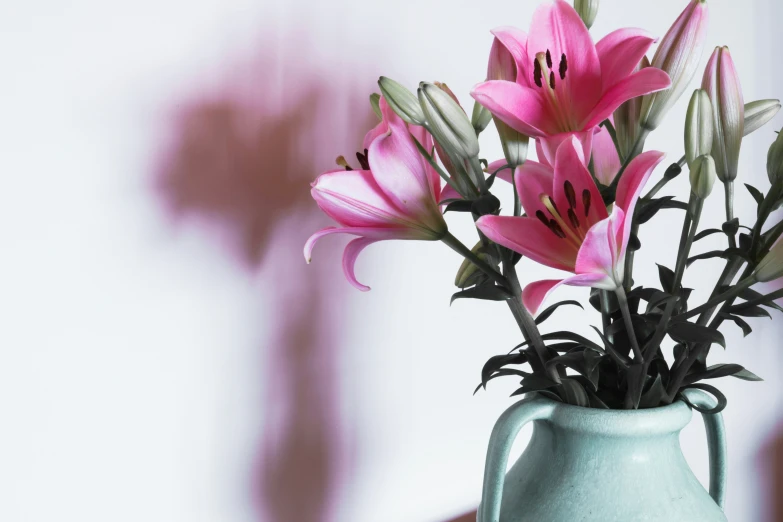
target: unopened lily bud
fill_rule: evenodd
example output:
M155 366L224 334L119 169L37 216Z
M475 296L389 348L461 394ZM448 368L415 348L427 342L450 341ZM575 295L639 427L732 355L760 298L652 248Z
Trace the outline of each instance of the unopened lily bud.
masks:
M753 132L767 123L775 116L781 107L780 101L776 99L766 99L746 103L744 107L744 124L743 135L745 136Z
M717 47L710 58L704 73L702 89L706 90L712 103L713 123L713 144L711 153L715 160L718 178L724 182L733 181L737 175L740 150L744 129L744 104L739 77L734 66L728 47Z
M453 177L458 177L459 175L455 168L451 158L440 143L439 141L435 141L435 148L438 156L447 172ZM434 84L445 92L459 105L459 102L455 95L445 83L438 82L434 82ZM456 157L454 161L459 161Z
M460 105L446 92L434 84L422 82L418 90L419 102L429 125L429 129L434 138L450 153L465 159L476 157L479 151L478 140L474 129Z
M691 165L695 159L702 155L709 154L712 146L713 136L712 108L709 97L704 89L696 89L690 100L686 115L685 130L685 149L687 164Z
M620 153L623 158L627 158L631 151L637 139L640 129L640 114L643 97L637 97L629 100L622 104L613 114L614 124ZM650 66L649 60L645 55L637 66L635 72Z
M759 282L766 282L771 281L783 276L783 239L778 239L767 254L766 254L757 267L754 273L755 280Z
M487 277L472 261L465 259L460 266L456 275L454 284L459 288L464 288L472 286L481 282ZM471 250L480 259L491 265L495 264L489 254L484 253L482 249L483 245L480 240Z
M394 112L407 123L417 125L423 125L426 121L424 113L416 96L409 90L397 82L389 78L381 76L378 83L382 94Z
M708 13L706 0L692 0L664 36L653 58L651 65L662 70L668 74L673 84L669 89L646 95L642 99L641 118L641 125L650 131L657 128L670 108L680 97L696 73L700 60L707 27Z
M599 0L574 0L574 7L588 29L593 25L598 12L599 4Z
M691 189L694 195L703 200L707 198L711 192L716 178L716 171L714 159L709 155L702 155L694 159L695 160L689 165L690 171L690 179Z
M529 137L508 126L497 117L493 117L507 163L513 168L521 165L526 161L529 141ZM499 39L495 38L491 48L487 71L487 80L502 80L515 82L518 74L516 63L512 55Z
M380 95L377 93L372 93L369 98L372 109L375 114L381 121L383 118L379 103L380 103Z
M768 151L767 162L767 171L770 183L774 185L779 180L783 179L783 132L780 132Z
M477 102L474 102L474 106L472 112L471 123L476 133L478 134L484 131L492 119L492 115L487 109Z

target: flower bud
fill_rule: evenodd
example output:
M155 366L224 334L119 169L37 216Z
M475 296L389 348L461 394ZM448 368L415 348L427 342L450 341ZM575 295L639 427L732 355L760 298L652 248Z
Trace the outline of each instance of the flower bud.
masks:
M779 180L783 180L783 132L780 132L768 151L767 160L767 171L770 183L774 185Z
M771 120L777 113L781 107L780 101L775 99L767 99L746 103L744 107L744 124L743 135L745 136L753 132Z
M690 179L691 189L694 195L703 200L707 198L711 192L716 178L716 171L714 159L709 155L701 155L694 160L689 166L690 170Z
M529 141L529 137L513 129L496 117L493 118L507 163L514 168L526 162ZM502 80L516 82L517 72L516 63L512 55L499 39L495 38L491 48L487 71L487 80Z
M479 151L478 140L474 129L462 108L452 98L448 93L434 84L422 82L418 90L419 102L429 125L429 129L434 138L445 148L448 153L453 154L465 159L476 157Z
M440 143L439 141L435 141L434 145L438 156L447 172L453 177L457 177L460 175L455 168L451 158ZM445 92L459 105L459 102L455 95L445 83L438 82L434 82L435 85ZM456 157L455 161L460 161Z
M456 275L454 284L459 288L466 288L480 283L487 279L486 274L477 267L472 261L465 259L460 266ZM497 266L497 262L494 261L491 256L483 251L483 245L480 240L471 250L480 259L486 262L492 266Z
M689 167L697 157L710 153L712 145L713 137L712 106L709 97L704 89L696 89L690 100L686 115L685 128L685 152L687 162Z
M380 121L383 119L382 113L380 107L380 95L377 93L372 93L369 98L370 103L373 111Z
M766 282L771 281L783 276L783 239L778 239L767 254L762 259L756 268L754 275L755 280L759 282Z
M588 29L590 29L594 22L598 12L599 4L599 0L574 0L574 7Z
M653 58L651 65L662 70L668 74L672 82L670 89L645 95L642 100L641 117L641 125L650 131L658 127L666 113L682 94L696 73L700 60L707 27L708 15L706 0L692 0L664 36Z
M382 94L394 112L407 123L417 125L423 125L426 120L420 105L415 95L399 83L389 78L381 76L378 83Z
M477 102L474 102L474 106L472 112L471 123L476 133L478 134L484 131L492 119L492 115L487 109Z
M640 114L643 97L637 97L629 100L622 104L613 114L614 124L618 143L619 151L623 158L627 158L637 139L640 129ZM645 56L636 67L635 72L650 66L649 59Z
M715 160L718 178L724 182L733 181L737 175L739 156L744 126L744 103L739 78L730 55L728 47L717 47L710 58L704 73L702 89L706 90L712 103L713 125L713 142L711 153Z

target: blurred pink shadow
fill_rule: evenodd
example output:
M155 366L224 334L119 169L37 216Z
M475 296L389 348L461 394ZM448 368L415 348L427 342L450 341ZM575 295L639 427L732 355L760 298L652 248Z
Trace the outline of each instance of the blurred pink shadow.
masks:
M156 172L156 186L167 210L176 224L191 216L209 224L231 239L227 253L250 276L262 269L265 276L263 299L275 310L265 323L273 329L259 348L267 373L258 385L266 404L255 475L248 480L260 522L327 522L334 521L342 492L351 475L351 452L338 389L339 333L333 325L339 317L340 301L350 286L343 280L339 260L340 241L326 241L319 245L316 264L306 265L301 251L308 235L329 223L309 196L309 183L322 171L333 168L337 154L351 155L373 122L367 96L372 91L370 82L361 93L347 87L348 79L335 74L335 81L325 82L310 68L303 65L300 54L288 44L266 46L264 55L250 64L242 63L217 92L174 103L177 108L171 122L171 140ZM329 71L330 65L319 63L317 68Z

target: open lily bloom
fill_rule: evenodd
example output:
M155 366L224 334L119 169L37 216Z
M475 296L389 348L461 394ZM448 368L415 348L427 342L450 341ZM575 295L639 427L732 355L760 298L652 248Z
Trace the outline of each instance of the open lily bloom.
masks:
M440 177L420 154L414 142L414 136L428 151L432 146L432 139L423 128L408 125L393 112L382 97L380 104L383 121L367 134L364 141L367 157L362 159L363 170L335 170L324 173L313 182L311 193L319 207L330 217L339 223L342 227L327 227L313 234L307 241L304 248L305 259L309 262L316 242L326 234L345 233L360 236L346 246L343 259L344 273L353 286L364 291L370 288L357 281L354 272L355 261L362 250L376 241L394 239L439 240L448 229L437 204L440 193Z
M573 137L558 148L553 171L547 165L515 172L516 186L526 217L484 216L477 221L477 226L489 239L550 267L572 272L573 276L563 279L544 280L529 284L523 291L523 302L532 314L536 312L549 293L561 284L592 287L613 290L622 285L625 253L630 236L632 216L641 191L653 170L663 160L663 152L649 151L641 154L631 161L619 181L614 208L609 216L597 187L584 163L581 144Z
M577 12L565 0L557 0L538 8L534 15L529 35L512 28L498 28L492 32L514 58L517 68L516 81L492 80L476 85L471 94L476 100L502 121L519 132L540 139L546 160L553 163L559 145L572 136L576 136L588 161L594 127L607 118L624 102L638 96L668 88L671 83L667 74L659 69L650 67L635 71L636 66L655 40L643 30L626 28L614 31L595 44Z

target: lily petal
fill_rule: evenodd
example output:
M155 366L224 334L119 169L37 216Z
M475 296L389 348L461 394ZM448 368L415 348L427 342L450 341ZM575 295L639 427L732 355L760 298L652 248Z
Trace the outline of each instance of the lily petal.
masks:
M610 185L621 168L621 164L616 147L609 132L605 127L601 127L595 133L593 137L592 150L592 159L596 179L604 186Z
M529 160L517 168L514 175L517 192L523 209L528 216L533 217L539 210L547 214L547 209L543 204L540 197L543 193L548 195L552 194L554 178L554 173L551 167L531 160Z
M410 230L402 228L388 228L384 229L378 228L340 227L327 227L316 232L309 237L304 246L304 256L307 263L310 263L312 259L312 252L318 240L325 236L337 233L343 233L365 237L376 241L380 240L399 239L418 239L411 236Z
M354 270L355 264L358 256L364 248L380 240L378 239L365 237L361 237L351 241L345 248L343 256L343 270L346 277L353 286L362 291L369 291L371 287L361 284L356 278Z
M364 170L334 170L322 174L313 182L311 192L312 196L321 209L330 217L342 225L352 227L392 226L397 225L401 226L409 221L385 195L377 184L371 172Z
M604 289L613 290L622 284L622 279L624 268L625 248L618 244L618 236L623 227L626 215L621 208L615 205L611 215L595 224L587 233L578 254L576 264L576 273L583 273L600 274L607 278Z
M602 83L604 91L612 86L633 73L639 63L651 45L655 42L655 38L642 29L632 28L624 28L613 31L603 38L595 45L601 65Z
M579 274L560 280L555 279L551 280L542 280L528 284L523 290L522 295L523 304L531 314L536 314L541 305L552 292L558 287L564 284L571 286L587 286L591 287L602 288L605 282L605 276L598 274L587 273L589 274Z
M666 89L671 86L671 81L666 73L657 68L646 67L615 84L605 92L598 103L584 121L582 128L593 128L609 117L621 104L630 99L646 94Z
M523 254L537 262L553 268L569 271L573 271L578 249L568 239L557 236L537 218L484 215L476 222L476 226L491 240L501 245Z
M539 160L554 166L557 152L561 144L574 138L578 141L581 146L581 157L584 165L589 164L591 153L594 130L592 127L584 131L563 133L543 137L535 141L542 147L537 152L543 152L545 158L543 161L539 155Z
M647 151L634 158L629 164L621 177L617 187L615 205L623 210L627 216L633 216L636 204L643 188L656 166L663 160L665 154L658 151ZM627 219L624 225L621 240L622 249L626 247L629 239L632 219Z
M528 87L513 82L497 80L478 84L471 92L471 96L494 115L514 129L529 136L542 136L547 133L543 130L552 126L552 119L541 100L539 93Z
M582 119L600 97L602 84L600 63L596 49L589 32L584 23L571 5L563 0L555 0L554 3L541 4L534 13L528 38L528 63L532 64L536 58L536 53L550 51L555 66L560 62L562 55L566 55L568 71L564 82L566 93L561 89L557 96L568 100L573 106L577 119ZM532 70L528 79L529 85L533 85Z
M516 76L518 80L527 78L527 70L530 66L527 62L527 34L516 28L508 26L494 28L491 32L497 40L509 53L512 57L515 63L517 72ZM499 78L488 77L490 80ZM511 78L500 78L502 79L511 80ZM527 82L522 84L527 86Z

